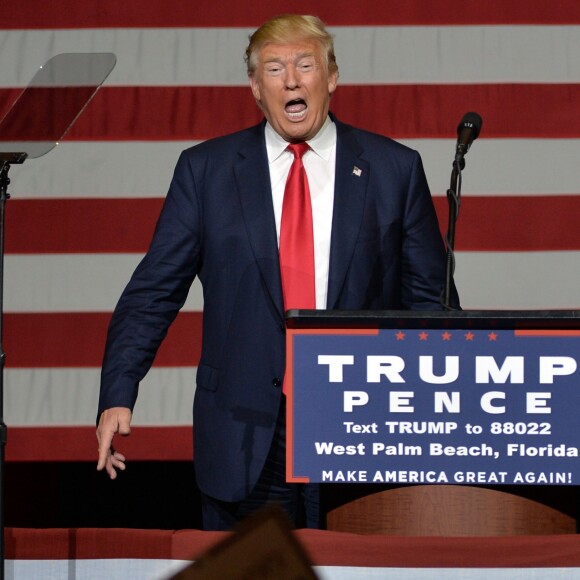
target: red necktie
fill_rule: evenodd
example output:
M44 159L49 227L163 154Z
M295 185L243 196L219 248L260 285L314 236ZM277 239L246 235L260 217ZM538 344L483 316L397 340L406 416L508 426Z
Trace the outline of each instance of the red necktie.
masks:
M288 145L288 149L295 155L286 183L282 211L279 253L285 309L312 309L316 308L315 291L315 279L313 225L310 193L307 176L302 161L302 157L309 147L305 142Z

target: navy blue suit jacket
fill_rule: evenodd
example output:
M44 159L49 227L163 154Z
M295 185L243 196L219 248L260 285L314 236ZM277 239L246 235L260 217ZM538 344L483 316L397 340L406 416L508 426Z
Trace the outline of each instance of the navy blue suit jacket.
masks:
M134 407L139 383L149 369L159 345L183 303L195 275L200 277L204 292L203 340L194 405L195 461L198 484L203 492L225 501L239 501L253 489L270 447L280 403L285 366L285 327L276 232L263 125L205 142L182 153L149 250L137 269L118 303L110 326L103 368L99 412L112 406ZM420 157L416 152L385 137L356 129L336 121L337 131L336 178L327 305L328 309L439 309L445 276L445 252Z

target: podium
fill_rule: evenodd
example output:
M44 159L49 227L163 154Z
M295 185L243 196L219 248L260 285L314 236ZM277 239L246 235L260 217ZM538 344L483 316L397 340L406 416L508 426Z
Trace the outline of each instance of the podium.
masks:
M372 534L466 536L492 536L577 533L580 434L576 426L580 400L580 311L462 311L458 312L364 311L302 311L287 312L287 480L298 482L322 483L322 506L329 530Z

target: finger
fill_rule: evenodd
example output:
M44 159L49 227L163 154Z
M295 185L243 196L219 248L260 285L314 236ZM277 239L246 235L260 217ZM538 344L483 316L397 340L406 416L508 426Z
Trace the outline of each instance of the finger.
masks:
M126 461L126 457L122 454L117 451L114 451L112 454L114 458L119 460L120 461L124 462Z
M117 473L113 465L111 460L107 460L105 467L106 471L110 478L112 480L116 479L117 475Z
M99 449L98 447L99 457L97 467L98 471L102 470L110 456L111 452L111 446L114 433L106 430L104 431L97 429L97 438L99 442Z
M123 471L125 470L126 466L123 460L121 460L115 457L111 458L111 463L114 467Z
M118 428L117 430L120 435L125 436L130 435L131 431L130 422L131 416L129 415L125 416L124 414L119 414L118 419Z
M107 459L105 466L106 471L111 479L113 480L117 478L117 469L123 471L126 469L125 460L124 456L116 451L114 454L110 454Z

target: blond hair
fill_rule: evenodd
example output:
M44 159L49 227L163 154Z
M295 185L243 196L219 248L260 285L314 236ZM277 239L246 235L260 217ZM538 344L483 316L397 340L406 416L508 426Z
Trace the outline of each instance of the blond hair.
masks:
M333 38L326 29L324 24L318 17L309 15L284 14L273 18L262 25L250 36L250 41L245 53L248 75L252 76L256 69L259 50L265 45L270 43L281 44L311 40L320 44L325 60L327 71L331 74L338 72L338 68L334 52Z

